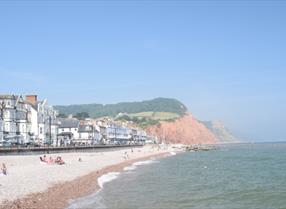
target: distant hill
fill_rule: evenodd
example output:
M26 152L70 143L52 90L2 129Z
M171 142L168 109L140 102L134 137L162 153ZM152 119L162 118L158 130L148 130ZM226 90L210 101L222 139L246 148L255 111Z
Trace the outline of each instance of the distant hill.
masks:
M59 106L54 107L60 112L58 113L67 115L71 114L76 115L76 114L85 112L88 113L91 118L98 118L106 116L116 117L120 113L134 114L139 113L145 112L153 114L153 112L163 112L172 113L179 116L183 116L186 113L187 109L185 105L179 101L175 99L163 98L158 98L151 100L147 100L140 102L125 102L114 104L105 104L107 105L99 104L81 104L77 105ZM136 115L131 115L134 116Z
M223 143L230 143L239 142L239 140L233 135L229 129L224 126L222 122L218 121L199 121L202 123L215 135L218 141L218 142Z
M125 102L114 104L109 104L105 105L101 104L85 104L62 106L55 106L61 115L67 115L72 114L78 118L83 119L87 117L95 118L106 117L112 117L116 120L123 121L130 121L144 129L152 135L156 135L160 141L175 143L194 144L203 144L221 142L221 143L230 142L237 142L238 140L226 129L222 123L210 121L206 122L200 121L193 117L191 113L187 112L187 109L185 105L176 99L162 98L157 98L152 100L147 100L139 102Z

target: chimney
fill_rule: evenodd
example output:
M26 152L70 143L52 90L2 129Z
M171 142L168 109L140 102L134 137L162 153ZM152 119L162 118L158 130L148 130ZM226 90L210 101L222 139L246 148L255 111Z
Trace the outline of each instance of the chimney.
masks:
M37 95L26 95L25 98L27 102L33 105L35 105L37 102Z

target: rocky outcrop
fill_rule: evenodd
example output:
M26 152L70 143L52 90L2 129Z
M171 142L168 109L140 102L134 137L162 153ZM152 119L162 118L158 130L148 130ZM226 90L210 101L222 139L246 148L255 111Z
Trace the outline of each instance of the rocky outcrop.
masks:
M160 142L164 141L164 142L168 143L193 144L213 144L217 142L215 135L211 131L205 127L205 125L197 120L189 113L178 119L173 122L162 122L158 125L147 128L147 133L157 136Z

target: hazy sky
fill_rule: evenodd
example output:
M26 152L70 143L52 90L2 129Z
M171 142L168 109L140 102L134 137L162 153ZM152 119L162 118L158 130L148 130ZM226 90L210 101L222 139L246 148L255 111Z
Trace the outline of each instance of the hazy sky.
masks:
M47 1L43 2L29 1L0 1L0 93L37 93L41 98L47 97L52 104L91 103L111 103L149 99L157 97L168 97L180 99L199 120L221 120L237 134L251 140L286 140L286 40L286 2L280 1L221 1L217 2L209 1L107 1Z

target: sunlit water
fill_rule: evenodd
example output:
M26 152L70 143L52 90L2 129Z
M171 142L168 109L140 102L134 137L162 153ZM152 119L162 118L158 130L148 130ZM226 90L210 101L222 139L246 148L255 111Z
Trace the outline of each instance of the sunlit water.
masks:
M101 190L95 194L75 202L69 208L98 209L187 209L191 208L198 209L278 209L286 208L286 144L282 143L274 144L255 144L222 146L215 150L204 152L190 152L181 154L167 158L163 158L152 162L139 164L134 166L130 166L117 176L116 180L106 182Z

